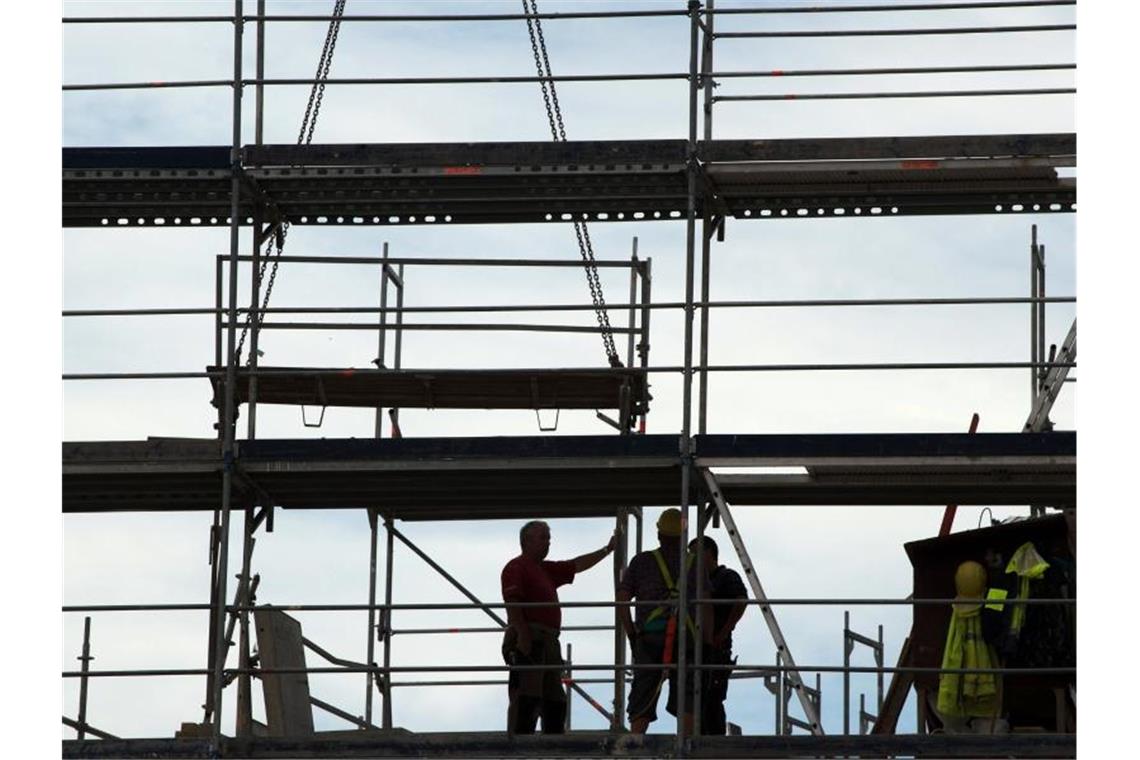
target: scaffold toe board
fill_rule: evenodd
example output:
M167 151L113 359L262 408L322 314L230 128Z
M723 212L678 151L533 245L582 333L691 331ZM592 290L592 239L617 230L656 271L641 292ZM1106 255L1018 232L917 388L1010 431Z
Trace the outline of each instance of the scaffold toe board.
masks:
M259 367L256 371L256 401L260 404L270 404L376 408L383 407L432 409L625 409L635 413L646 410L648 397L647 376L643 370L632 369L592 372L569 370L377 370ZM247 403L253 390L250 371L241 369L234 389L237 403ZM223 400L224 368L210 367L216 407Z
M305 509L379 507L395 518L406 520L609 516L622 506L668 506L677 502L682 477L678 435L600 435L454 438L251 440L237 444L234 505L258 503ZM1044 504L1061 506L1075 503L1075 433L973 434L697 435L697 465L729 469L716 473L726 499L734 505L990 504ZM63 508L65 512L211 510L220 506L222 461L218 441L158 440L154 441L64 443L63 448ZM731 474L731 467L803 468L802 472Z
M574 731L559 735L509 736L504 732L425 733L356 731L351 737L337 731L335 736L223 738L217 750L202 739L63 740L64 758L264 757L271 758L341 757L355 758L430 756L437 757L534 757L564 758L603 757L672 757L676 750L676 737L670 734L634 735L595 731ZM692 757L726 758L843 757L889 757L894 756L1052 758L1076 756L1076 735L1031 733L994 735L962 734L811 736L805 735L700 737L685 754Z
M683 140L417 144L261 145L242 149L241 224L251 224L256 217L308 225L362 225L665 220L683 218L687 207L687 143ZM1002 135L703 141L696 152L706 173L696 198L698 214L726 214L742 219L1073 211L1076 198L1076 177L1059 177L1057 168L1075 167L1075 135L1069 134ZM64 148L62 220L65 227L204 226L229 224L231 184L228 147L195 146L160 148Z

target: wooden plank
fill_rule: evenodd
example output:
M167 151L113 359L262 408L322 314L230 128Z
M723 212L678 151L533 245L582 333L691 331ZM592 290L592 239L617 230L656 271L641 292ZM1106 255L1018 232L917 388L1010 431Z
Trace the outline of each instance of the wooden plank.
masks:
M263 685L268 735L276 737L294 737L313 736L314 730L307 673L267 673L259 676ZM256 609L254 613L261 667L267 669L306 668L300 623L280 610L265 607Z

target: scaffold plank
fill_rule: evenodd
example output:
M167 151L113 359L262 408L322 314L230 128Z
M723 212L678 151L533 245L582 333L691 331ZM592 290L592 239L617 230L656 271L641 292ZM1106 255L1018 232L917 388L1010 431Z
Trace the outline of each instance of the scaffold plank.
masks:
M666 220L684 217L688 194L684 140L481 143L429 143L249 146L242 150L244 171L289 223L308 225L363 225ZM1076 198L1076 178L1058 176L1057 169L1076 166L1075 136L1070 134L997 135L704 141L697 146L708 180L697 193L698 214L726 212L739 219L1073 211ZM62 221L65 227L206 226L227 224L230 211L228 147L194 146L159 148L64 148ZM258 199L249 194L241 199L242 224L251 224Z

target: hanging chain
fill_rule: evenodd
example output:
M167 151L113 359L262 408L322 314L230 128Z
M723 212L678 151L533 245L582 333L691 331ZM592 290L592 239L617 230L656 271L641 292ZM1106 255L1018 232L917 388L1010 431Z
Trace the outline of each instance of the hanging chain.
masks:
M522 0L533 54L540 81L541 90L553 140L557 142L567 142L565 127L554 82L541 23L538 14L537 0ZM606 354L611 367L623 367L614 342L613 332L605 302L591 239L585 222L574 221L573 226L582 258L591 295Z
M329 26L317 66L313 84L297 140L298 145L307 145L311 143L319 114L335 48L344 11L346 0L336 0ZM281 256L290 225L284 220L279 231L266 246L266 251L257 276L258 284L263 281L271 259L272 266L260 308L256 315L251 314L250 319L242 331L235 354L235 363L240 365L242 352L251 322L256 319L259 325L269 302L277 274ZM251 352L246 363L251 366L254 357Z

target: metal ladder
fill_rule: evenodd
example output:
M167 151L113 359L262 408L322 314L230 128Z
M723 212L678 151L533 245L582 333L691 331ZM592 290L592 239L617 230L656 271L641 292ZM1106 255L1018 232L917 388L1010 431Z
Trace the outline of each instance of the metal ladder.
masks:
M809 729L813 735L822 736L823 732L817 707L812 700L799 672L771 607L765 604L768 598L764 591L749 555L738 532L727 503L713 474L706 468L700 468L711 499L716 506L720 518L737 553L749 584L756 599L761 602L760 609L777 648L778 660L791 669L786 672L786 678L795 692L806 717Z
M1035 400L1030 414L1022 432L1039 432L1053 428L1048 416L1071 368L1065 365L1073 363L1076 357L1076 319L1074 319L1069 331L1056 357L1049 360L1056 363L1050 367L1042 381L1041 390Z

